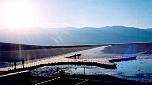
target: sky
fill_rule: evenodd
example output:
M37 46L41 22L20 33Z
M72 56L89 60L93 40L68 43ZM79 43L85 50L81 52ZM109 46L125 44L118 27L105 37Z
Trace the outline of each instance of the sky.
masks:
M0 28L13 28L34 27L45 27L49 28L64 27L100 27L118 25L129 26L133 27L146 28L151 28L152 26L152 0L0 0Z

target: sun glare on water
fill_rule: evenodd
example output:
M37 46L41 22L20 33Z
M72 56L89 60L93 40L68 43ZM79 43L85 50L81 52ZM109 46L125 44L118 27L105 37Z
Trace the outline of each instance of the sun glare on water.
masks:
M4 26L9 29L21 29L25 27L31 27L35 25L36 18L35 20L34 15L34 10L31 3L30 4L29 0L25 1L26 0L14 0L16 1L12 0L7 0L3 2L3 7L2 5L3 14L2 12Z

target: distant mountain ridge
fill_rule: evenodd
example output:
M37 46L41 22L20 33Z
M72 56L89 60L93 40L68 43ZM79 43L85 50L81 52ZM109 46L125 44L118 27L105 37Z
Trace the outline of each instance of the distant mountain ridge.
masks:
M108 26L99 28L92 27L88 27L78 28L68 27L67 29L65 28L61 30L59 27L59 29L54 31L54 30L47 28L46 27L44 31L43 27L42 29L37 28L34 32L33 30L33 36L31 33L30 35L23 32L24 35L23 35L20 36L19 34L16 36L10 33L6 33L8 32L6 30L0 30L0 42L18 43L26 44L39 45L73 45L90 44L101 44L118 43L124 43L141 42L152 42L152 28L146 29L142 29L133 27L117 26ZM38 30L42 30L38 32L37 32ZM22 31L20 31L21 33L22 34ZM34 33L35 31L35 35ZM5 34L4 32L5 31Z

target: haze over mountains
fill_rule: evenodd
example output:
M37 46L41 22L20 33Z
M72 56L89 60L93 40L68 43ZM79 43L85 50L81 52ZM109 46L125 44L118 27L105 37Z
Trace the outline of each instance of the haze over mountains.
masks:
M21 30L17 32L15 31L17 30L10 30L0 29L0 42L17 43L27 44L38 45L69 45L88 44L101 44L118 43L122 43L141 42L152 42L152 28L146 29L142 29L133 27L117 26L108 26L106 27L96 28L92 27L74 28L70 28L72 27L62 29L54 30L48 28L42 29L44 28L31 29L33 30L28 29L28 31Z

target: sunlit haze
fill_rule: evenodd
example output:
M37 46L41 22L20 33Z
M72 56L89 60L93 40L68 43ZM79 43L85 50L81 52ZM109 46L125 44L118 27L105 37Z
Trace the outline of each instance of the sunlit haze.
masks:
M152 27L151 21L152 15L152 9L151 11L152 1L150 0L101 0L0 0L0 28L5 28L14 29L26 27L47 27L49 28L58 27L99 27L117 25L130 26L144 28L148 28Z
M0 28L5 27L3 28L15 29L19 29L25 27L30 27L35 26L36 18L35 20L34 9L33 10L32 5L31 3L27 1L23 1L19 0L20 1L14 0L16 1L10 0L9 1L7 0L6 1L2 1L1 3L2 5L1 9L2 8L1 10L2 18L1 17L2 21L1 20L2 27Z

